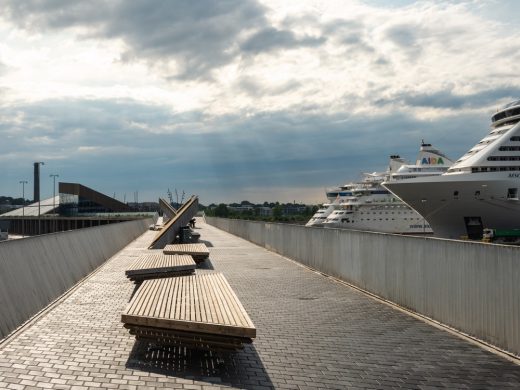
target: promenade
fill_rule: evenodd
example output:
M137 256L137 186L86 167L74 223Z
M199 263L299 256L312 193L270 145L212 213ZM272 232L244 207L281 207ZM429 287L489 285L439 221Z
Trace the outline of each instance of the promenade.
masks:
M257 339L236 355L224 355L151 345L142 341L136 342L121 325L120 316L134 289L134 284L125 278L124 272L141 253L145 252L156 232L148 231L110 259L100 268L0 345L0 389L50 388L55 389L96 389L103 388L136 389L174 388L193 389L244 388L250 389L387 388L520 388L520 366L449 333L432 326L376 300L358 291L260 247L198 221L197 230L210 250L210 259L196 272L210 272L212 268L224 274L257 328Z

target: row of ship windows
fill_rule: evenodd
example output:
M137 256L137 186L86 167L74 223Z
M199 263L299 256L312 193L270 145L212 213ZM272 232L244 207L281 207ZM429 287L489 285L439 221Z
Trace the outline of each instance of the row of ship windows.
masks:
M517 107L495 114L492 118L492 122L495 122L499 120L504 119L508 117L520 115L520 108L518 107Z
M500 146L498 151L520 151L520 146ZM466 153L466 155L470 155L478 152L483 149L481 148L475 148ZM480 141L478 145L488 144L494 141L496 138L492 139L494 140L486 140ZM510 141L520 141L520 136L512 136L514 137L510 137ZM460 162L461 160L460 159L456 162Z
M520 146L500 146L499 149L499 151L520 151Z
M379 215L383 214L401 214L401 211L396 212L392 211L390 212L388 211L382 212L380 210ZM361 212L359 214L364 215L362 214L372 215L376 215L379 213L377 212ZM346 212L334 212L334 215L341 215L346 214ZM409 210L411 211L403 211L403 214L413 214L413 211ZM349 212L348 214L350 214Z
M377 221L377 220L381 221L385 220L386 221L392 220L393 221L396 219L394 218L381 218L377 219L377 218L372 219L368 218L364 219L362 218L359 220L364 221L372 221L370 220ZM353 220L348 220L342 219L341 222L346 223L355 223L355 221ZM419 220L422 218L409 218L410 221L415 220ZM334 221L338 221L341 219L337 218L335 218L331 220ZM404 220L409 220L406 218L404 218Z
M414 220L418 220L422 218L409 218L410 221ZM364 220L369 221L372 219L366 218L368 219L363 219L364 218L360 219L363 221ZM383 218L379 218L380 222L381 220L382 222ZM375 221L379 219L374 218L373 220ZM387 218L383 219L385 220L388 221L389 219ZM404 220L408 220L408 218L403 218ZM396 219L392 218L389 220L394 220Z
M518 171L520 170L520 166L502 166L500 167L472 167L471 170L472 173L484 172L505 171Z
M505 123L500 124L500 126L496 128L501 128L505 126L514 125L519 122L518 118L515 118L509 121L503 122ZM510 128L506 129L506 130L510 130L508 129Z
M489 161L520 161L520 156L491 156L486 159Z

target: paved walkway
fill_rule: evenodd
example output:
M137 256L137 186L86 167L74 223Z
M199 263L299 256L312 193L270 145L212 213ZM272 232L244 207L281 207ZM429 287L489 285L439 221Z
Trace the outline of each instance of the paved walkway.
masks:
M135 288L124 276L124 271L146 247L155 232L147 232L116 255L56 305L0 346L0 388L15 389L43 388L72 389L118 388L123 389L152 389L159 388L214 389L231 387L255 389L282 388L286 389L347 388L520 388L520 367L448 333L428 325L356 291L243 240L205 224L198 224L201 237L210 247L210 260L200 272L213 268L224 273L257 327L258 338L237 355L216 355L177 348L157 347L142 341L136 342L120 324L120 315Z

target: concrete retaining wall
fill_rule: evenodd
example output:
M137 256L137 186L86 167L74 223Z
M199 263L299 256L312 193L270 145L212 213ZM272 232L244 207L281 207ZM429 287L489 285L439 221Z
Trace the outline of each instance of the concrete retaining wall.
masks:
M154 219L139 220L27 238L19 240L0 242L0 340L59 296L146 230Z
M460 241L333 229L314 228L302 226L205 217L208 223L330 275L334 276L395 303L515 354L520 356L520 248L516 247Z

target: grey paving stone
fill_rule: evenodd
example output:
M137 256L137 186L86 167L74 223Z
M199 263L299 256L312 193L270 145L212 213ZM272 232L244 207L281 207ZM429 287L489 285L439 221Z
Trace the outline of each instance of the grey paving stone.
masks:
M258 336L254 343L233 355L189 350L184 348L160 346L133 339L121 325L120 317L134 290L134 285L125 278L124 271L146 248L155 232L147 232L114 256L51 310L29 326L20 331L0 348L0 388L44 388L91 389L106 388L129 389L195 389L208 390L230 388L266 389L419 388L520 388L520 367L449 334L408 316L318 273L312 272L278 255L202 223L197 223L202 238L210 248L210 260L200 266L197 273L210 272L214 269L223 272L257 327Z

